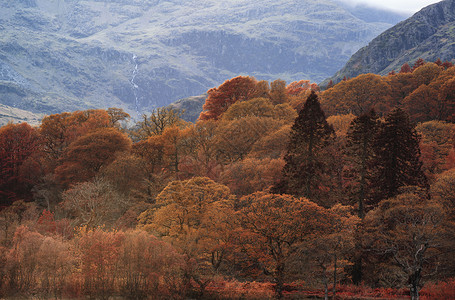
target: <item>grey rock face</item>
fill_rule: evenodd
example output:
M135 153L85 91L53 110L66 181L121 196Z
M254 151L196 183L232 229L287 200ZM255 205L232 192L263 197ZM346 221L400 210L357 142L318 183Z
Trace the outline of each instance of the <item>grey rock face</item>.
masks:
M422 58L428 61L435 61L439 58L442 60L455 61L455 0L446 0L426 7L408 19L387 30L353 55L346 65L331 78L327 79L326 82L331 79L336 83L340 81L344 76L351 77L366 73L386 74L393 70L398 71L403 64L413 62L419 58Z

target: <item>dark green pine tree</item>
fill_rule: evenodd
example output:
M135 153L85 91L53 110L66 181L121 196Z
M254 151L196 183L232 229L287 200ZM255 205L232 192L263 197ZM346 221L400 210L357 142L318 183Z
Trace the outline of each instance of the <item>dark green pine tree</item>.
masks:
M380 124L378 116L373 109L370 112L357 117L351 122L347 135L347 140L345 154L349 172L349 193L351 198L358 203L358 214L359 218L363 219L365 215L365 201L371 193L370 189L371 185L371 171L374 155L374 139L377 134Z
M417 186L428 190L428 181L422 169L422 163L420 159L419 137L415 129L415 125L411 123L407 114L401 108L396 108L387 115L375 138L374 145L375 156L374 163L374 171L372 181L374 192L372 205L376 205L381 200L393 197L399 194L399 188L407 186Z
M362 220L365 216L365 203L371 194L371 176L374 159L374 141L380 127L380 120L373 109L370 112L357 117L352 121L348 130L345 152L346 172L349 175L345 177L349 183L347 192L352 200L358 202L358 215ZM358 238L353 255L354 261L351 271L352 279L355 284L359 284L362 280L362 246Z
M284 159L286 163L282 172L282 177L279 183L272 188L272 192L290 194L296 196L304 196L320 204L324 203L323 194L327 192L327 175L330 171L330 156L326 150L329 145L333 144L335 137L335 133L333 127L327 123L324 113L320 105L316 92L311 92L291 129L290 140Z

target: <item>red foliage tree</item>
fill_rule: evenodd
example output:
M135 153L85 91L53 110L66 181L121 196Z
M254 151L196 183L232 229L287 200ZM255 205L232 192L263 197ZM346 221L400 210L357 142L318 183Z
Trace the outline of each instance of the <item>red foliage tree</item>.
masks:
M403 64L401 68L399 73L411 73L412 71L412 70L408 63L404 63L406 64Z
M39 232L43 234L48 233L55 233L57 228L56 223L54 219L54 213L45 209L40 217L37 222L37 228Z
M239 76L226 81L218 87L210 89L208 92L208 97L203 107L203 112L199 115L199 120L219 119L222 113L226 111L229 106L238 101L243 101L251 99L256 96L256 88L258 83L255 78L247 76Z
M453 63L446 61L442 64L442 66L445 70L446 69L450 68L454 66Z
M13 201L22 198L28 199L32 196L29 193L31 188L27 183L27 179L22 176L21 167L26 160L37 151L39 138L36 130L26 123L20 124L9 124L0 128L0 206L8 205Z
M67 184L79 181L85 181L90 179L99 171L102 166L105 166L114 161L117 153L127 151L131 149L131 140L124 134L115 129L109 128L97 130L89 133L79 138L66 149L64 156L61 160L62 164L55 170L56 178L62 183Z
M413 66L411 72L415 71L416 69L424 65L425 65L426 61L421 58L420 58L417 60L416 61Z

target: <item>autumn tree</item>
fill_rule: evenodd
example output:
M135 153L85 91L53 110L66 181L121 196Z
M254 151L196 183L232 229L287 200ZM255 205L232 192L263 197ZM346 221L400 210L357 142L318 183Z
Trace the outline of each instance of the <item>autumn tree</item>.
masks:
M453 133L455 130L455 126L454 124L441 121L428 121L417 125L416 130L421 137L421 141L420 145L422 152L422 159L424 171L428 178L432 178L436 175L448 169L447 168L447 159L452 148L453 142Z
M455 122L455 75L454 77L446 81L441 87L438 94L438 120L445 120L451 122Z
M450 239L445 225L446 217L442 206L429 198L426 192L418 189L409 189L404 193L380 202L378 207L368 213L365 219L364 230L364 241L366 249L371 253L375 253L380 261L396 266L399 273L395 274L410 290L411 299L419 299L419 292L423 285L423 280L435 272L440 264L441 253L444 251L444 247Z
M121 122L125 122L131 119L131 116L122 109L120 108L111 107L113 108L108 108L106 111L110 118L110 125L113 127L119 127L121 126Z
M7 269L10 288L17 291L27 291L33 287L37 277L37 270L39 262L38 254L42 241L42 237L39 233L30 231L27 226L19 226L15 233L13 241L13 250L9 253Z
M412 71L412 70L408 63L405 63L401 66L400 73L411 73Z
M136 155L133 155L129 153L125 153L125 154L117 156L115 160L101 171L101 177L105 179L112 184L114 189L124 196L125 198L138 201L147 199L143 194L146 193L147 185L146 179L149 175L149 171L146 166L148 162L144 159Z
M156 108L148 117L145 113L142 117L142 120L136 124L136 129L133 129L131 133L134 138L138 140L144 140L148 138L148 137L160 135L168 128L173 127L185 127L185 122L181 118L182 112L172 108Z
M188 270L188 280L193 279L199 286L199 292L203 293L213 274L223 264L226 253L226 247L230 239L232 211L234 204L228 188L207 178L201 177L195 177L189 180L179 181L174 181L168 184L158 196L156 200L157 206L142 213L139 217L139 228L149 231L169 242L186 255L187 263L191 266Z
M271 88L270 91L270 99L273 104L279 104L286 103L288 100L286 88L286 82L283 80L278 79L270 83Z
M47 116L42 120L40 128L40 133L44 140L44 151L49 154L52 159L59 159L64 150L76 139L92 130L109 127L110 125L110 118L108 113L104 110L88 110L84 111L76 111L72 113L68 113L68 112Z
M329 164L327 160L326 151L329 145L333 144L335 134L332 126L327 123L325 115L320 106L317 94L313 92L308 98L303 108L299 113L291 130L289 142L285 159L286 164L283 169L281 181L271 191L290 194L298 196L305 196L318 202L322 202L325 187L328 183L326 175L330 173Z
M373 108L379 112L387 112L394 104L390 102L390 86L387 84L386 79L378 75L372 74L362 74L350 80L341 82L332 88L323 92L321 96L322 105L329 115L336 114L345 114L352 113L357 116L367 112Z
M276 130L264 135L257 140L253 145L250 152L249 151L248 157L258 159L263 159L267 158L276 159L282 159L286 153L288 142L289 144L289 135L291 131L291 124L285 125Z
M239 76L226 81L218 87L210 89L208 92L208 96L198 120L207 120L212 119L216 120L233 104L238 101L245 101L257 97L257 86L258 82L255 78L247 76Z
M27 179L27 175L21 169L28 158L30 158L38 151L39 137L36 130L26 123L20 124L9 124L0 128L0 196L1 206L9 205L13 201L19 198L25 198L30 199L29 193L31 188Z
M438 201L442 205L444 209L448 214L448 216L451 221L455 221L455 169L451 169L439 175L434 183L431 188L431 192L432 198Z
M336 287L339 280L345 280L348 276L346 271L351 265L350 258L355 247L355 230L360 222L359 218L351 213L352 207L337 204L328 211L331 215L331 227L304 243L299 250L305 257L304 263L308 263L314 267L309 269L310 273L306 275L313 277L309 281L317 278L322 280L325 293L324 299L328 299L330 281L332 284L332 296L336 297Z
M72 252L72 246L69 241L63 239L59 236L43 236L39 251L37 252L38 264L37 270L39 279L39 290L41 294L51 298L61 298L69 284L71 275L71 273L75 271L75 258Z
M345 138L347 134L350 127L351 123L356 117L356 116L352 114L348 114L346 115L333 115L327 118L327 122L334 128L337 138Z
M445 70L446 69L450 68L454 66L452 62L446 61L445 60L442 64L442 66Z
M411 72L413 72L420 67L425 65L426 64L425 60L424 60L421 58L420 58L416 60L412 68Z
M443 70L440 67L433 63L425 63L425 64L418 67L418 68L414 70L412 74L417 87L423 85L423 84L428 85L435 79L440 75Z
M167 155L168 151L166 146L166 142L162 135L157 136L152 136L145 140L142 140L133 144L132 149L133 154L141 159L142 163L139 167L144 175L143 180L145 190L142 193L142 197L147 202L153 203L157 195L165 186L168 182L170 176L167 171L169 164Z
M104 231L100 228L94 228L86 230L82 228L75 238L76 250L79 255L81 272L82 272L83 288L82 292L86 295L93 298L102 298L106 299L115 294L115 286L117 274L117 262L120 255L121 247L125 237L124 232L108 231Z
M93 131L79 138L75 141L65 150L64 156L61 160L61 165L55 170L56 178L60 180L63 184L67 184L91 179L100 171L101 167L106 166L115 160L116 154L131 150L131 141L127 136L116 129L110 128L106 128Z
M391 103L400 104L402 103L404 99L418 87L415 81L412 73L399 73L392 76L388 76L386 79L391 89L389 95Z
M61 205L63 209L74 221L75 225L80 226L84 226L89 229L99 226L106 226L111 227L124 211L126 206L126 202L121 195L116 192L108 182L102 179L96 179L92 181L76 184L62 194L63 201Z
M168 297L175 299L184 297L186 287L183 282L183 274L185 265L183 256L176 251L171 245L160 240L147 232L139 230L127 231L120 247L118 257L118 267L116 271L118 277L120 294L126 298L141 299Z
M200 121L189 128L185 141L188 151L185 153L187 161L183 168L187 174L193 174L197 176L205 176L213 179L218 176L220 169L219 153L218 151L216 138L217 128L217 123L213 120L209 120L207 121Z
M374 194L372 197L375 205L379 200L393 197L397 195L400 187L407 186L419 186L423 188L428 188L427 180L422 170L422 163L420 159L419 137L415 129L415 125L410 121L408 116L401 108L396 108L387 115L376 136L373 144L375 156L373 163L375 167L372 178L372 182L374 182Z
M280 158L252 158L248 157L243 160L233 163L226 166L220 176L220 181L230 188L230 189L234 195L241 196L247 195L259 191L263 191L267 190L276 183L277 179L276 174L279 174L284 165L284 161Z
M317 85L312 85L309 80L302 80L298 81L295 81L286 86L286 91L288 95L298 95L304 93L309 90L313 90L316 91L317 89Z
M278 129L283 125L282 121L271 118L264 118L251 116L223 122L218 126L216 140L219 157L226 163L230 163L244 159L251 150L254 144L263 136Z
M245 117L251 116L256 117L273 117L274 107L269 99L265 98L255 98L248 101L238 102L231 105L223 115L222 118L224 120L232 120L239 119Z
M410 116L414 122L423 122L431 120L438 120L440 115L437 93L437 91L430 86L423 84L406 97L403 101L403 107Z
M289 275L290 265L292 265L299 245L309 236L325 229L331 221L330 215L327 210L304 198L295 198L289 195L282 195L259 192L243 197L240 202L240 209L237 214L243 232L238 236L241 249L248 255L249 259L254 261L264 274L272 277L275 285L275 292L278 298L282 298L284 284Z

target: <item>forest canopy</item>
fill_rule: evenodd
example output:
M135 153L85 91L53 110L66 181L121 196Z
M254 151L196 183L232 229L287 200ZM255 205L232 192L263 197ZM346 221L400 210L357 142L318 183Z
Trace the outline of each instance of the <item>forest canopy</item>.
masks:
M455 202L455 67L445 64L418 62L414 68L403 66L401 72L383 76L368 74L345 80L323 91L315 84L305 80L289 83L279 79L270 83L245 76L235 77L208 91L208 97L197 123L181 120L181 112L168 108L158 108L132 126L128 126L129 114L117 108L67 112L46 116L38 127L12 123L0 128L0 272L2 297L17 295L56 298L92 298L127 297L136 299L239 298L255 299L312 295L323 297L363 295L389 297L420 296L448 298L454 296Z

